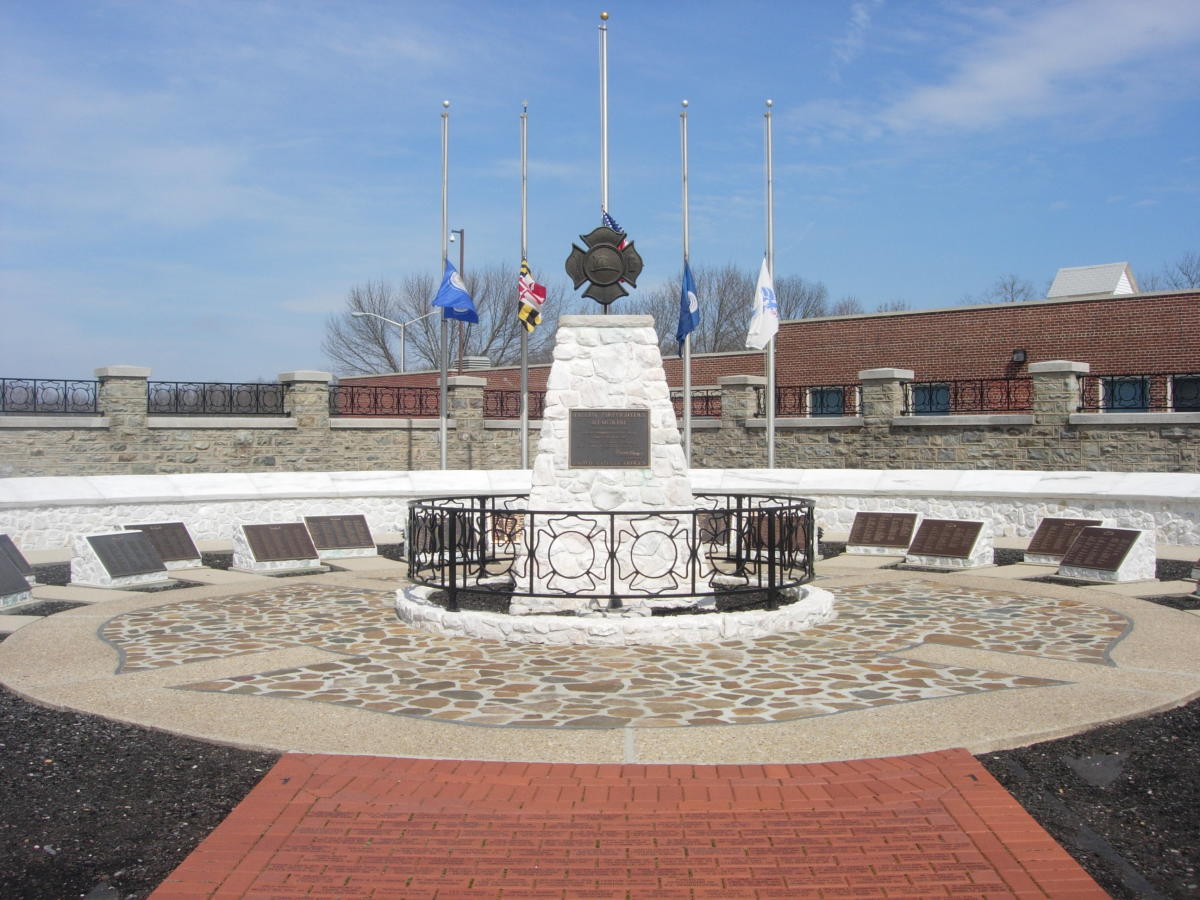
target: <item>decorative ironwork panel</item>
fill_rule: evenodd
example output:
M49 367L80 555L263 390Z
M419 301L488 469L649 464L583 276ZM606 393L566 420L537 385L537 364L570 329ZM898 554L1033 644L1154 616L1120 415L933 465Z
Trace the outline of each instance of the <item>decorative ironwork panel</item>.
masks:
M98 381L9 378L0 378L0 414L98 414Z
M484 391L484 417L492 419L516 419L520 417L521 392L516 390L488 389ZM530 391L528 395L528 414L530 419L541 419L543 415L546 391Z
M252 383L152 382L147 383L147 410L150 415L247 416L284 416L283 389L281 384Z
M1031 412L1033 407L1032 379L1027 377L1004 377L998 378L960 379L909 383L905 392L904 415L991 414Z
M1080 378L1080 411L1105 412L1189 412L1200 411L1200 373L1177 373L1088 375Z
M338 384L330 387L330 415L335 416L369 416L419 418L435 418L439 416L440 401L438 388L385 385L354 385Z
M849 416L858 414L861 407L861 388L858 384L846 385L777 385L775 391L775 411L777 416L796 417L825 416ZM757 405L756 415L763 418L766 414L766 391L759 388L756 392Z
M722 409L720 388L705 388L703 389L694 389L691 394L691 416L696 417L720 417ZM683 390L673 390L670 395L677 419L682 419L683 413Z

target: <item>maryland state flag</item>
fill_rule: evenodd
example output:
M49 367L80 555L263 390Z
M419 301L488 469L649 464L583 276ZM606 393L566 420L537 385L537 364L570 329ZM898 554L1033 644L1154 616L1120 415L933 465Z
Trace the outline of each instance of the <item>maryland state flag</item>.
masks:
M533 278L527 260L523 259L520 268L520 273L518 283L518 310L517 315L527 332L532 333L537 325L542 322L540 310L546 299L547 293L545 287L537 283Z

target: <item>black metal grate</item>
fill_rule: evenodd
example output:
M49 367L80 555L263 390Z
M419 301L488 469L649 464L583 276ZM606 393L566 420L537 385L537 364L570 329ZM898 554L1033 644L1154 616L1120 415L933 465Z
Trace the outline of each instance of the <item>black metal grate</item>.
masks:
M347 385L339 384L330 387L330 416L368 416L422 418L439 417L439 388L394 386L388 385Z
M150 415L243 416L284 416L283 387L276 383L213 383L152 381L147 383L147 410Z
M49 379L0 378L0 414L20 415L25 414L45 415L64 414L98 414L98 381Z

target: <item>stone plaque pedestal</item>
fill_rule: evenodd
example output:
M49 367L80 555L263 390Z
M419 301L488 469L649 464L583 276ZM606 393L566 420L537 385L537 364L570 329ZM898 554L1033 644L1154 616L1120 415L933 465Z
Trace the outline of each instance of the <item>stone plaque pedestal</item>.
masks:
M905 557L905 565L947 569L969 569L993 565L994 549L990 526L987 522L934 519L924 519Z
M1156 543L1154 531L1095 527L1084 528L1064 557L1056 573L1061 577L1100 583L1152 581L1156 578Z
M551 598L514 594L511 609L515 614L573 610L580 614L608 607L604 598L580 598L574 594L604 592L610 585L597 586L591 576L603 569L604 554L616 553L615 593L649 593L658 590L669 591L686 578L688 520L667 514L670 510L690 510L694 504L685 458L651 316L639 315L561 316L547 388L542 430L532 474L529 509L562 511L566 515L533 517L532 555L518 561L518 591L532 579L533 591L562 594ZM647 410L649 433L648 456L624 446L603 446L603 429L571 435L571 410ZM646 516L619 517L611 531L609 516L588 516L595 512L648 511ZM648 614L653 601L625 601L625 614ZM572 441L591 441L585 452L571 452ZM571 467L572 455L596 467ZM647 464L631 468L630 460Z
M846 554L905 556L920 517L914 513L860 512L856 514L845 550Z
M169 578L165 567L147 538L139 533L122 531L108 534L86 536L78 535L74 539L70 567L72 585L110 589L133 589L171 585L174 581ZM154 558L145 560L147 569L154 562L158 567L152 571L144 571L133 574L111 574L109 567L101 558L89 537L102 539L117 538L123 543L144 543Z
M322 565L302 523L288 523L282 527L288 530L281 534L273 549L279 552L266 553L277 558L259 560L243 526L236 529L233 536L234 554L230 570L270 576L280 576L307 573L317 574L330 571L327 566ZM279 558L286 552L291 558ZM303 540L296 540L299 535L303 535ZM249 526L253 528L262 528L265 526Z

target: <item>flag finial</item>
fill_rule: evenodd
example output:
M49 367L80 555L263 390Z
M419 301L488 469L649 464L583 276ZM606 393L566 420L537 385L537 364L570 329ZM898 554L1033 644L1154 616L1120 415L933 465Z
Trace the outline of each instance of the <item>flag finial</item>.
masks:
M687 99L683 99L681 102L682 107L687 108L689 104L689 102Z
M609 17L609 13L606 11L602 11L600 14L600 19L603 21L607 21Z
M450 100L447 99L442 101L442 103L443 107L448 109L450 106Z

